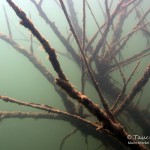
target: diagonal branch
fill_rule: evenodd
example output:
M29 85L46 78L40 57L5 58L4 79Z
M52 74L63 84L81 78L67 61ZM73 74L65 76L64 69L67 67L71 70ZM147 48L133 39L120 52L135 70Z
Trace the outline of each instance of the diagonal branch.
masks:
M127 81L125 83L121 92L117 98L117 99L113 105L111 109L112 110L114 110L118 103L122 98L122 97L124 94L126 90L126 88L128 84L135 72L139 65L141 61L139 61L135 67Z
M12 34L9 21L6 11L5 7L3 5L3 8L5 15L7 26L9 33L9 35L12 39Z
M134 56L131 57L126 59L126 60L119 62L120 67L122 67L131 63L144 57L150 55L149 51L150 53L150 47L149 47L143 50L139 53L134 55ZM117 69L117 68L116 64L111 65L109 66L110 68L111 69L107 72L111 72Z
M97 92L99 96L101 101L104 108L110 117L111 116L113 118L112 114L109 109L109 107L103 96L98 84L93 74L92 70L91 70L89 65L88 64L85 54L81 46L77 36L75 32L71 22L67 13L67 11L63 2L63 0L59 0L65 15L71 30L73 34L78 45L83 58L83 60L88 71L90 77Z
M45 21L53 31L58 38L66 48L67 50L71 55L77 63L79 66L78 62L80 61L80 59L78 55L73 48L61 33L55 24L55 23L50 20L43 10L41 6L37 4L35 0L30 0L35 6L38 11L40 15Z
M48 54L49 60L51 63L54 69L57 73L60 79L61 78L65 80L67 80L67 79L63 72L57 59L57 56L54 49L50 46L48 42L40 33L35 27L32 23L31 20L30 20L27 18L25 13L14 4L11 0L7 0L7 1L9 4L14 10L15 11L17 16L21 19L20 24L24 26L24 27L29 29L35 37L39 40L43 47L46 53Z
M114 114L117 115L121 113L125 108L134 98L137 93L141 91L141 90L145 85L148 81L150 77L150 64L149 64L142 77L136 82L129 95L127 95L121 104L114 110Z
M103 35L100 40L96 46L95 50L93 54L90 59L90 64L98 54L106 38L109 31L110 26L111 26L113 21L115 17L118 13L119 12L121 7L125 0L121 0L123 1L120 1L115 10L110 17L110 18L107 22Z

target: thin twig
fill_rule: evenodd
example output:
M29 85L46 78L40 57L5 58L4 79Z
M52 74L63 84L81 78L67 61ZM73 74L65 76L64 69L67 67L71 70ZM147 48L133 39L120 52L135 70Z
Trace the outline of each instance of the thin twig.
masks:
M121 68L120 67L120 66L116 58L114 58L114 60L116 64L116 66L117 66L122 79L124 84L126 83L126 80Z
M85 34L86 28L86 13L85 0L83 0L83 34L82 38L83 36L82 43L82 48L84 52L85 46L85 36L86 32Z
M12 34L9 21L6 10L3 4L3 9L5 14L5 18L6 20L7 26L9 33L10 38L14 38L12 36Z
M102 7L100 2L98 1L100 0L97 0L97 2L101 10L105 20L106 20L106 15L103 9L103 7Z
M143 50L137 54L133 55L135 56L130 57L123 61L119 62L119 66L122 67L131 63L137 60L141 59L146 56L150 55L149 51L150 53L150 47L147 48ZM117 69L118 69L115 63L114 65L110 65L110 71L109 69L108 73L113 71Z
M91 8L89 2L88 4L88 0L85 0L89 10L90 10L92 16L99 30L100 28L98 21L97 21L95 16Z
M61 142L60 146L60 150L62 150L64 145L64 144L68 138L78 131L78 129L76 129L74 130L65 136Z
M97 45L92 56L91 57L89 61L90 61L90 64L98 54L106 38L109 31L109 29L115 17L118 13L119 12L121 7L125 0L123 0L119 2L115 10L110 17L110 18L107 22L107 24L104 31L103 35Z
M148 81L150 77L150 64L149 64L142 77L136 82L129 95L127 95L120 105L115 109L114 114L115 115L116 115L120 114L131 101L132 101L136 94L140 92L141 90L145 85Z
M33 46L33 40L32 33L30 33L30 51L32 55L34 51ZM29 12L29 16L31 20L31 14Z
M87 0L86 1L86 3L89 9L94 20L99 30L99 31L103 37L103 34L101 30L102 30L102 29L105 25L105 24L100 27L93 12ZM109 45L107 41L107 39L105 42L109 48ZM88 42L86 47L88 47L90 43L91 42ZM96 35L92 36L95 37L95 36Z
M132 72L128 79L125 83L121 92L117 98L117 99L111 109L112 111L116 111L113 109L115 109L119 101L120 101L126 90L126 88L128 84L135 72L139 65L141 61L142 60L140 60L135 67Z

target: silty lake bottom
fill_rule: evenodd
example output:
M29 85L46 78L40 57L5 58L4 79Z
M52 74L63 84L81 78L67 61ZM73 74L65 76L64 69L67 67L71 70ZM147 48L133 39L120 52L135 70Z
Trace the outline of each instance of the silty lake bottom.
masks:
M94 150L146 150L150 148L150 114L149 110L150 104L150 95L149 93L150 83L149 79L150 75L150 12L149 0L106 0L102 1L98 0L49 0L28 0L24 1L16 0L1 0L0 5L0 107L0 149L3 150Z

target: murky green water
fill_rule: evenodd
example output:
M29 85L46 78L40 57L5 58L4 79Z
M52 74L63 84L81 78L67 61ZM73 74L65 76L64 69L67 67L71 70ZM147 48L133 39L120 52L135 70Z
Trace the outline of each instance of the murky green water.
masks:
M27 59L8 44L2 40L0 40L0 94L15 98L19 100L36 103L49 105L65 111L65 108L60 97L53 87L37 69ZM0 150L59 150L60 144L65 135L76 129L67 122L58 120L42 119L24 119L10 118L8 119L3 119L0 123ZM0 0L0 31L8 36L8 31L3 9L3 5L7 12L12 31L13 39L19 44L29 50L30 44L30 32L19 24L19 19L10 7L5 0ZM62 44L53 32L40 16L33 4L28 0L24 1L18 0L13 0L27 15L31 14L31 20L44 37L49 41L51 46L56 49L56 52L68 53ZM48 16L57 26L64 36L67 36L70 31L66 20L62 11L54 0L44 0L42 7ZM64 72L73 85L80 91L81 89L81 72L79 67L75 64L73 60L65 57L58 53L58 59ZM86 150L87 148L85 137L80 131L78 131L68 139L65 144L63 150ZM123 51L124 58L134 54L144 48L146 44L145 39L141 37L140 33L138 31L133 37L126 47L127 51ZM33 38L34 42L33 44L35 57L36 56L40 57L41 61L56 78L57 76L48 60L46 55L43 49L37 40ZM0 111L4 111L45 112L36 109L0 101ZM149 55L142 60L139 71L137 71L129 85L127 91L129 92L135 82L142 74L149 62ZM91 8L92 8L97 20L101 25L104 21L102 13L98 5L96 0L92 1L89 1ZM96 26L91 16L89 11L87 11L87 28L88 32L86 33L89 38L96 32ZM91 84L87 83L86 85L85 94L95 101L93 102L99 103L97 94ZM150 82L148 82L144 89L144 91L140 105L144 108L149 102L150 93L149 92ZM124 27L123 35L126 35L137 21L134 13L129 18ZM100 141L88 135L88 146L89 150L93 150L100 145ZM74 2L77 13L77 17L79 17L79 22L82 26L82 1L78 0ZM137 63L137 62L123 69L125 74L127 78ZM144 0L141 6L145 12L149 6L149 0ZM117 81L122 82L118 71L111 74ZM79 48L73 40L72 45L79 54ZM136 104L139 95L134 99ZM102 7L104 8L104 4L101 0ZM150 17L150 14L147 18L147 21ZM108 42L110 38L108 34ZM115 1L113 7L115 7Z

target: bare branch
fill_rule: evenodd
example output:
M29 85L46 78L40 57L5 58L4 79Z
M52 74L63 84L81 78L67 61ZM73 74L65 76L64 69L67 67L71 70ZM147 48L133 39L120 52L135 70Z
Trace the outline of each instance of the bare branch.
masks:
M78 45L80 49L81 55L82 53L83 60L87 69L91 79L96 90L97 91L103 106L106 111L109 115L110 116L112 117L111 113L109 109L109 107L103 96L98 84L97 83L95 78L89 66L83 50L80 44L77 36L75 32L71 22L68 15L64 4L62 0L59 0L60 2L65 15L70 27L73 34Z
M131 79L139 65L141 61L139 61L135 67L127 81L125 83L125 85L124 85L122 90L114 104L111 109L112 110L114 110L118 103L120 101L126 90L127 85Z
M48 42L40 33L35 27L32 23L31 20L30 20L27 18L25 13L14 4L11 0L7 0L7 1L12 8L13 8L16 13L16 14L21 20L20 24L24 26L24 27L29 29L32 33L39 41L42 45L46 53L48 54L49 60L51 63L54 69L57 73L59 77L65 80L67 80L63 72L57 59L57 56L54 49L50 46Z
M43 110L49 113L54 113L60 115L66 116L67 118L67 116L80 120L81 122L85 122L90 125L94 126L98 128L99 127L98 125L86 120L87 119L84 119L78 116L65 112L50 106L42 104L32 103L20 101L13 98L12 98L5 96L0 96L0 99L6 102L14 103L17 104L30 107L35 108L41 110Z
M142 77L136 82L129 95L126 96L122 103L118 106L114 112L115 115L117 115L122 112L125 108L133 99L137 93L141 91L141 90L145 85L148 81L150 77L150 64L149 64Z
M9 21L6 11L5 7L3 5L3 8L5 15L7 26L9 33L10 38L12 38L12 34Z

